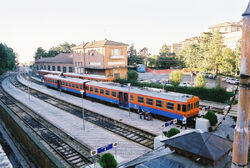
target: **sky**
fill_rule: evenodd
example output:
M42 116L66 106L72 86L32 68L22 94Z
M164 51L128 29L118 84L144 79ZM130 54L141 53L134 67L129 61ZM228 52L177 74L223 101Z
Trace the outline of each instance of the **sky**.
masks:
M0 43L4 43L13 48L18 53L20 62L27 62L32 61L37 48L41 47L47 50L52 47L65 42L73 43L77 45L90 41L107 39L128 44L134 44L136 49L138 50L144 47L148 48L151 54L158 54L159 50L163 44L169 44L182 41L193 36L199 36L201 32L208 31L208 27L217 24L225 22L238 21L242 18L241 14L247 9L248 0L66 0L6 0L1 2L0 9Z

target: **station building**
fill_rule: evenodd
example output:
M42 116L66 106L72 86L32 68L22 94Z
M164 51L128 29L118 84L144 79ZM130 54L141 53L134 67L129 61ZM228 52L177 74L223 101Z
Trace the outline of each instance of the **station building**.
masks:
M44 57L37 60L35 62L34 68L36 71L44 69L43 70L57 71L66 72L74 72L73 57L72 53L61 53L53 57Z
M35 62L35 70L42 70L40 69L55 71L67 72L71 72L83 74L93 74L113 77L118 78L126 78L128 65L127 64L127 49L128 45L120 42L117 42L105 39L101 41L94 41L81 44L72 48L73 53L61 53L54 57L42 58L36 61Z
M95 74L99 75L110 76L117 78L126 78L128 65L127 64L127 49L128 45L120 42L117 42L105 39L106 40L99 41L95 41L84 43L78 46L72 48L73 52L73 59L75 71L75 73Z

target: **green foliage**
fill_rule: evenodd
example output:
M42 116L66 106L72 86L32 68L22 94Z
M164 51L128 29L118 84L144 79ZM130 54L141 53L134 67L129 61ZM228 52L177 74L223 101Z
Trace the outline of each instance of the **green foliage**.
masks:
M230 138L229 134L227 134L226 139L230 140Z
M47 52L41 47L38 48L36 52L34 58L36 59L34 60L38 60L41 57L53 57L59 54L60 53L68 53L72 52L71 48L77 45L73 44L70 44L66 42L62 44L59 44L61 45L55 47L51 47L49 51Z
M169 138L181 132L176 128L171 128L170 130L165 133L165 137L166 136Z
M116 168L117 166L117 162L114 157L111 153L106 153L102 155L101 156L99 160L100 161L98 161L102 168Z
M15 68L17 60L16 62L16 55L13 50L14 49L10 48L6 45L0 43L0 74L9 70L13 70L11 69Z
M234 100L232 103L232 105L234 105L238 104L238 100Z
M190 45L185 46L183 50L181 50L180 55L182 57L184 64L185 62L186 67L193 69L199 67L200 59L199 61L200 47L201 46L194 44Z
M219 66L221 74L222 73L227 74L229 75L234 74L236 67L236 56L234 52L229 48L224 48L222 51L222 60L221 60L222 62L220 66Z
M137 81L138 77L138 73L134 70L129 70L127 73L127 78L129 82L133 82Z
M209 111L205 114L204 118L208 119L211 125L211 126L215 126L216 125L218 121L217 117L213 111Z
M177 86L179 85L182 80L183 74L181 71L174 71L170 73L170 75L169 79L171 84L176 87Z
M195 87L199 87L204 88L206 84L206 80L203 74L200 73L196 75L198 76L195 77Z
M230 99L233 95L233 92L228 92L223 89L219 88L207 88L191 87L187 87L175 86L177 87L171 86L164 86L164 88L167 91L183 93L192 95L197 96L201 99L203 100L207 100L212 101L224 103ZM162 89L163 87L161 84L152 83L142 82L134 81L136 82L131 82L131 86L144 87L158 88ZM130 83L125 79L117 79L114 81L122 84L125 84Z

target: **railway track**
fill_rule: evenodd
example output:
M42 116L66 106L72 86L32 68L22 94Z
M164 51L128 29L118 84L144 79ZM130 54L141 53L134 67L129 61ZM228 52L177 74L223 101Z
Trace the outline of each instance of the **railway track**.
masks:
M89 147L83 146L81 144L81 149L77 150L70 142L66 142L65 137L64 138L59 135L65 134L61 132L57 134L55 132L51 127L51 125L47 125L45 121L40 117L38 117L35 113L18 101L16 100L5 92L1 86L0 88L0 101L2 102L21 119L26 125L44 141L52 148L54 152L58 155L71 167L80 167L87 166L91 164L92 164L92 160L93 160L90 155L90 151Z
M154 139L157 135L140 129L121 122L102 115L89 110L85 109L85 120L94 124L123 137L146 147L153 149L154 145ZM54 106L72 114L81 118L82 118L82 108L79 107L71 104L43 93L33 89L30 89L30 93L31 95L40 99ZM20 89L25 92L29 92L28 91L27 87L19 82L18 82L16 78L12 78L11 82L14 86L19 88Z

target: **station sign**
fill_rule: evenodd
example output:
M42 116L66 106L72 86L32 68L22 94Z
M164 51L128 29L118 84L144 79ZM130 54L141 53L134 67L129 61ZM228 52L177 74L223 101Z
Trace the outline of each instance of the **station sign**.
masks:
M96 150L92 150L91 152L91 156L93 156L104 152L113 148L116 148L118 145L117 141L116 143L109 144L103 147L97 148Z
M174 120L171 120L167 122L162 125L162 128L167 127L169 126L177 123L177 119L172 119Z

